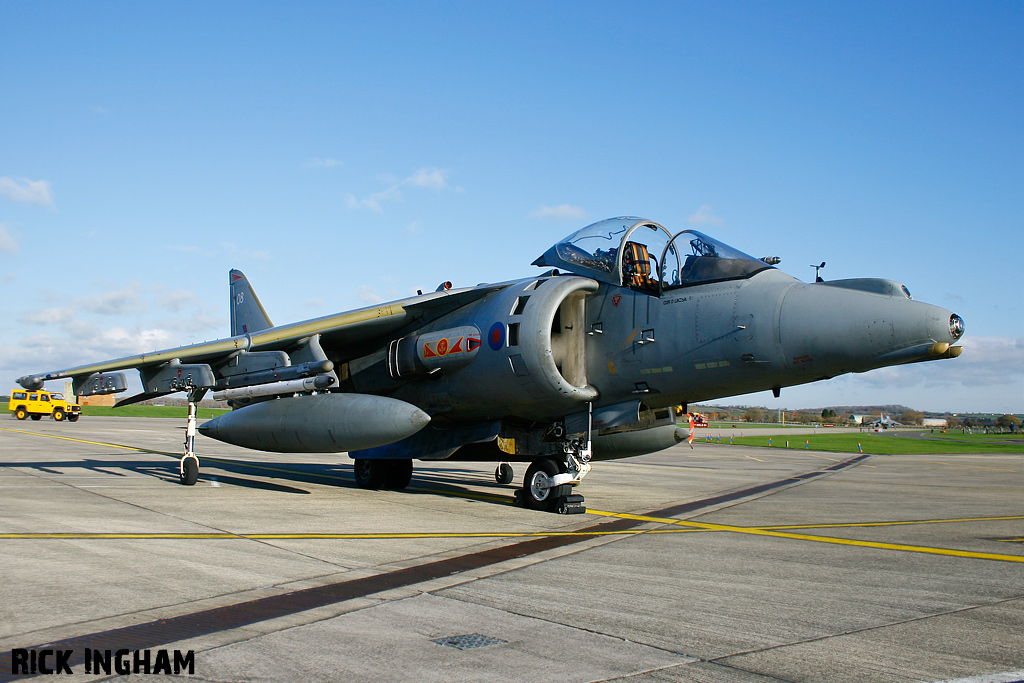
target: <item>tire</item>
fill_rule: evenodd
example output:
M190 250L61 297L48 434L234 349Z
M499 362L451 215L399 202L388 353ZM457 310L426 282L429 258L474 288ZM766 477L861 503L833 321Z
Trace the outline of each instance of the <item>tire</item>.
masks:
M503 485L511 484L514 478L514 472L512 467L507 463L500 463L495 471L495 479L498 484Z
M355 481L360 488L375 490L381 488L385 475L384 461L369 459L356 459L354 466Z
M69 414L67 419L71 422L77 422L80 416L79 414Z
M53 410L52 416L54 421L63 421L65 418L65 414L63 410L59 408Z
M37 421L41 419L42 415L38 414L34 414L30 415L30 417L33 421Z
M195 457L188 457L183 459L182 467L179 478L181 485L190 486L196 484L198 477L198 463Z
M26 409L22 407L20 407L15 410L15 415L16 419L21 420L25 420L28 416Z
M400 491L408 487L413 473L413 465L411 459L399 459L397 460L390 460L381 462L385 470L381 486L383 489Z
M558 499L569 494L572 486L567 484L545 489L539 486L545 479L549 479L562 472L562 467L555 461L550 459L536 460L531 464L524 479L523 494L523 500L530 509L545 511L554 511L558 503Z

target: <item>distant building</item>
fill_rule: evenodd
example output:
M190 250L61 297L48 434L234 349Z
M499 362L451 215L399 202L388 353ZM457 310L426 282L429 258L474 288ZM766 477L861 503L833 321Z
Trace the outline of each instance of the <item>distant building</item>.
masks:
M924 418L922 422L922 426L932 428L944 428L949 427L947 419L943 418Z
M116 396L113 394L108 394L106 395L83 396L77 397L77 399L80 405L95 406L114 406L116 401Z

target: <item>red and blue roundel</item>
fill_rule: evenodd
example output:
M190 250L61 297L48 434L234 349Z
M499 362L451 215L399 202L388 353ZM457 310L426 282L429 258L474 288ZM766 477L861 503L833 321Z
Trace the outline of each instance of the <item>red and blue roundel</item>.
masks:
M505 344L505 337L506 329L504 324L500 322L496 322L490 329L488 333L488 342L492 350L497 351L503 348Z

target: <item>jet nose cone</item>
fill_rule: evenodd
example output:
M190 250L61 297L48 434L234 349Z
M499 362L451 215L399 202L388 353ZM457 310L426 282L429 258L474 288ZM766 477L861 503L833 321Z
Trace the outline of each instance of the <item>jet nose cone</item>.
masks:
M960 339L963 335L965 331L965 324L962 318L954 313L950 315L949 322L949 329L954 342Z

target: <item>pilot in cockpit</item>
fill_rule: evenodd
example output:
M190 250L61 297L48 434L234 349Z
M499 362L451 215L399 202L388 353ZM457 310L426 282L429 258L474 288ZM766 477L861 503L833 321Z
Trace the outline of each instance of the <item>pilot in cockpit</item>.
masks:
M658 283L650 277L652 270L650 262L651 258L645 245L630 241L625 243L622 260L623 266L623 282L631 287L653 291L658 291Z

